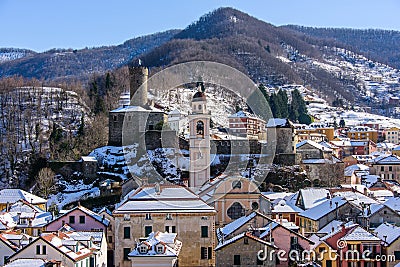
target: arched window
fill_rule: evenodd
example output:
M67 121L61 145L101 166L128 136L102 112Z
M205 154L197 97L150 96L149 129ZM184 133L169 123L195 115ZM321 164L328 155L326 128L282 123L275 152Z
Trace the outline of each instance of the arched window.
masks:
M202 106L200 105L198 105L198 110L201 110L202 108Z
M196 129L197 135L201 135L204 136L204 125L203 121L198 121L196 127Z
M237 189L241 189L242 183L241 185L241 181L237 180L238 181L233 181L232 184L232 189L239 188Z
M252 208L252 210L257 210L259 208L259 204L256 202L252 202L251 206Z
M227 213L227 214L231 219L235 220L245 215L244 213L244 209L240 203L236 202L235 202L228 208Z

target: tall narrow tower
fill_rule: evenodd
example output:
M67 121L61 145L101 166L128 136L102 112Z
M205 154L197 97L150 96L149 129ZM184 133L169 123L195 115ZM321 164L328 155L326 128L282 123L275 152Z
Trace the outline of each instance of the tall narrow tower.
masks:
M130 86L130 91L131 105L134 106L138 106L145 107L147 104L147 86L148 72L148 68L143 66L131 66L130 68L129 66ZM138 89L143 85L142 89L138 91Z
M210 113L207 109L206 101L206 96L204 86L202 82L197 82L198 91L194 95L192 101L192 112L189 116L190 142L190 164L189 187L198 188L210 180Z

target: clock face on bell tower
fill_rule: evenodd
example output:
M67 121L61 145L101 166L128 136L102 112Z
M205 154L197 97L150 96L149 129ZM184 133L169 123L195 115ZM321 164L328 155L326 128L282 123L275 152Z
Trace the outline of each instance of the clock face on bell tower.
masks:
M189 139L190 151L190 163L189 186L195 189L197 189L210 180L210 112L208 112L206 103L207 101L204 87L202 82L197 82L198 90L194 95L192 101L192 112L189 116L190 140Z

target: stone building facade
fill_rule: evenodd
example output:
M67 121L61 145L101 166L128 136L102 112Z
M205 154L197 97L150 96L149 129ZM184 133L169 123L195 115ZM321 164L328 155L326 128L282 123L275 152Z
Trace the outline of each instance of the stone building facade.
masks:
M127 256L135 247L140 238L146 237L152 232L158 231L163 232L177 233L177 238L182 241L182 247L178 261L180 266L215 266L215 258L213 249L215 246L215 210L204 202L195 194L188 189L184 187L173 185L157 185L142 186L127 196L123 202L114 210L113 215L115 218L115 266L120 267L130 267L131 263Z
M274 255L271 250L277 250L277 247L268 242L265 241L248 233L244 233L235 238L231 238L235 240L230 242L229 240L221 244L216 247L216 266L219 267L242 266L269 266L271 267L276 266L275 259L274 257L271 261L270 254ZM258 253L261 249L263 253Z

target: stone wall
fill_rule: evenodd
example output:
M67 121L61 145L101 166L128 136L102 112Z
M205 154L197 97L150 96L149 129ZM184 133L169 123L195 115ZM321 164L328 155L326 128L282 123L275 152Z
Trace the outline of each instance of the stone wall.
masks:
M122 146L122 144L126 145L138 142L140 135L144 131L155 130L157 124L166 121L166 115L162 112L150 112L146 111L134 112L126 112L122 110L120 111L114 111L110 112L109 117L109 134L108 145L115 146ZM126 119L125 126L124 123L125 118Z

